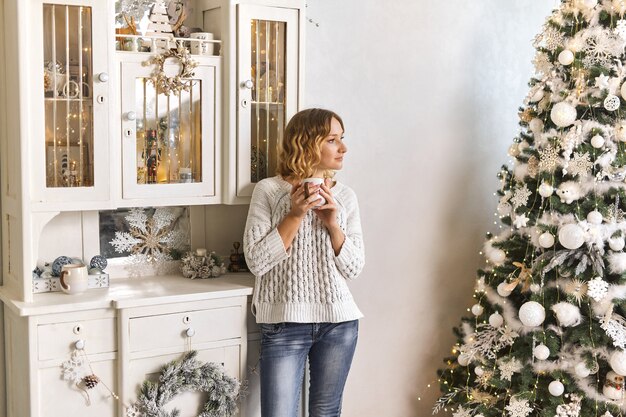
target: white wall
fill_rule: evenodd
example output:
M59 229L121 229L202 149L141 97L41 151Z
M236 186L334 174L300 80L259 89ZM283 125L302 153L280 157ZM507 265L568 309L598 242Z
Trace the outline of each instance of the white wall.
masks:
M532 40L558 0L474 0L418 1L310 0L306 14L321 25L308 24L306 48L306 105L332 108L344 118L349 151L339 178L353 187L359 196L366 243L366 270L350 288L366 316L361 323L360 341L344 398L344 417L404 417L429 415L438 389L426 389L428 383L436 382L436 370L454 342L452 328L471 304L475 272L483 260L478 255L486 231L493 230L498 168L509 160L506 152L518 130L517 109L522 103L532 71Z

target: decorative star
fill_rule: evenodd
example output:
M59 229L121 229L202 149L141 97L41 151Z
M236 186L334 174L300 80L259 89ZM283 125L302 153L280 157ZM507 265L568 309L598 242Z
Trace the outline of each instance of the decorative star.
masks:
M610 77L604 74L602 74L595 78L595 87L601 89L608 89Z
M531 219L527 217L526 218L525 214L520 214L515 217L514 223L515 227L519 229L520 228L525 227L527 226L527 222Z

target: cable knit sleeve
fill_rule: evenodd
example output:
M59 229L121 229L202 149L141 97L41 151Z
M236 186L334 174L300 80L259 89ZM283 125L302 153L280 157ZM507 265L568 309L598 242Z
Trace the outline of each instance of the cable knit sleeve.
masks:
M267 182L261 181L256 186L252 196L244 233L243 241L246 260L249 269L255 276L259 277L265 274L280 262L287 258L289 255L275 225L272 224L272 215L271 211L272 203L272 198L271 191L268 187Z
M350 189L346 189L346 194L344 198L344 204L346 220L345 232L345 240L341 248L340 252L335 258L336 267L345 279L355 279L361 272L365 263L365 259L363 239L357 198L355 193Z

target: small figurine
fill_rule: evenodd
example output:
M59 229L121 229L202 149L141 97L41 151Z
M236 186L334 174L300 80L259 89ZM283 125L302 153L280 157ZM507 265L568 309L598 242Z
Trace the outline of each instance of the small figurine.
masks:
M243 253L239 253L239 249L241 245L240 242L234 242L233 244L234 250L231 250L231 254L229 258L230 262L228 269L231 272L247 272L248 268L245 260L245 256Z
M603 393L608 399L620 401L624 399L624 377L612 371L609 371L606 376L606 377L603 389Z

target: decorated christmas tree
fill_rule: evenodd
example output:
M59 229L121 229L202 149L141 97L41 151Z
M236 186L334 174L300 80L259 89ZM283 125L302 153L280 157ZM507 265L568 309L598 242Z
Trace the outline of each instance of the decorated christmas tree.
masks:
M626 15L626 0L562 0L534 41L536 73L530 82L530 91L520 111L520 132L509 151L515 166L504 166L498 175L501 181L497 211L501 221L500 232L487 236L484 251L486 267L478 271L471 317L465 317L455 330L458 340L439 375L442 394L433 411L451 410L453 417L598 417L626 416L624 381L626 374L626 255L624 250L626 233Z

